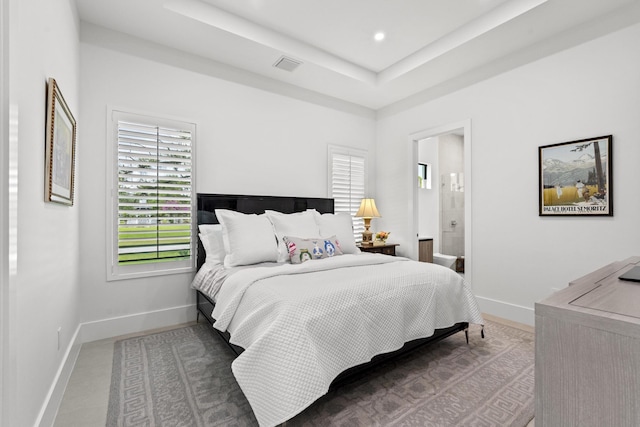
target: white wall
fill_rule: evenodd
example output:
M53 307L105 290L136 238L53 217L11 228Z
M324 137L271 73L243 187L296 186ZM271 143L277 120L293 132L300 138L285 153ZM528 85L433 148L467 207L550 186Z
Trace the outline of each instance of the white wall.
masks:
M15 373L14 407L8 408L12 421L9 425L22 426L32 425L43 416L41 409L57 376L78 326L79 286L78 280L80 196L73 207L44 202L44 169L46 82L49 77L55 78L68 105L81 125L78 84L79 76L79 56L78 21L73 0L13 0L10 5L11 40L10 59L10 93L12 132L17 131L17 166L17 269L15 273L15 305L11 328ZM61 327L60 349L58 349L57 330ZM78 149L80 155L84 148L81 140Z
M472 132L472 176L464 179L472 179L472 254L473 260L472 285L485 311L532 324L534 303L549 295L552 288L563 288L569 281L613 261L640 253L639 198L633 196L640 178L638 136L640 132L640 52L637 46L640 35L639 24L543 59L398 114L380 117L377 124L377 198L382 206L398 206L384 217L384 228L392 230L399 243L409 245L412 209L407 209L410 191L402 191L414 170L411 162L408 136L422 130L470 119ZM615 216L611 218L539 218L538 213L538 146L604 135L613 134L613 189Z
M4 141L0 146L0 425L7 425L10 421L8 408L12 406L12 392L15 386L12 376L11 355L12 347L8 344L12 341L9 327L10 323L9 313L14 303L11 302L11 286L9 271L9 238L10 232L9 211L9 181L10 159L9 126L9 59L9 41L10 37L9 14L9 0L0 0L0 141Z
M9 21L9 0L0 0L0 141L4 141L0 145L0 426L10 422L8 408L12 406L11 397L14 386L12 375L11 350L9 343L11 341L10 320L9 314L12 306L11 301L11 285L9 273L9 183L9 158L10 154L9 131L9 39L10 32Z
M319 197L327 197L327 144L335 144L370 150L371 177L375 175L374 152L375 124L373 115L355 114L302 101L219 79L207 74L167 65L165 56L158 62L83 42L81 46L81 98L83 121L80 135L83 147L79 186L82 203L80 274L82 286L82 302L83 340L89 340L128 332L133 328L141 330L195 317L194 291L189 288L192 274L106 282L106 202L105 149L107 105L196 122L198 127L196 149L196 188L198 192L245 194L289 195ZM164 56L174 54L169 50L163 52Z

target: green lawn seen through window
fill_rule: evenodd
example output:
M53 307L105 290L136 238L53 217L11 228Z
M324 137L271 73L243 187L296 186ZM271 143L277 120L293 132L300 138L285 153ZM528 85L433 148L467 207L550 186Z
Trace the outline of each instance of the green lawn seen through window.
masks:
M143 225L121 224L118 228L118 263L123 264L137 264L188 259L190 256L191 224L173 224Z

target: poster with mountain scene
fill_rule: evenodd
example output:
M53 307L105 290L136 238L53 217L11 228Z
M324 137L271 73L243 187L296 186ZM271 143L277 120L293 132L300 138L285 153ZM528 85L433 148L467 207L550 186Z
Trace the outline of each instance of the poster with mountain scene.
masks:
M544 216L550 215L561 216L613 216L611 177L611 155L612 135L539 147L540 192L539 196L540 208L539 215Z

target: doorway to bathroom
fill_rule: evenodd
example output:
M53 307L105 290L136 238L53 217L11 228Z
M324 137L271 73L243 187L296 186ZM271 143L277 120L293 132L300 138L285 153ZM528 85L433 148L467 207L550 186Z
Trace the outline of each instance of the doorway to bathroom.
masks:
M465 224L464 205L465 178L464 169L464 136L461 128L450 133L428 138L418 141L418 211L418 240L432 238L434 247L433 262L464 273L464 262L465 258L464 235Z
M470 144L470 121L466 121L428 130L411 135L413 169L417 171L413 185L414 228L418 241L431 239L433 243L433 262L443 265L463 274L469 280L471 273L471 219L470 179L471 175Z

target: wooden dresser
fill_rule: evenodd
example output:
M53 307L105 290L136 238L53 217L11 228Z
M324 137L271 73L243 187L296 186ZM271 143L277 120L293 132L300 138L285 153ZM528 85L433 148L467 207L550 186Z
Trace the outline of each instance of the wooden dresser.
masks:
M579 427L600 426L633 427L640 426L640 283L619 280L618 276L640 263L640 257L632 257L623 261L610 264L574 281L567 287L535 305L535 427Z

